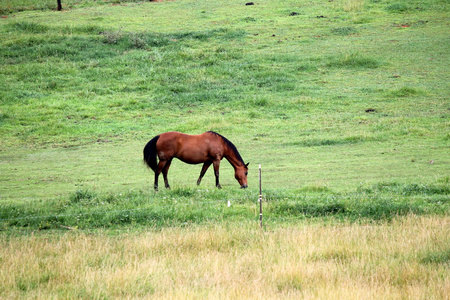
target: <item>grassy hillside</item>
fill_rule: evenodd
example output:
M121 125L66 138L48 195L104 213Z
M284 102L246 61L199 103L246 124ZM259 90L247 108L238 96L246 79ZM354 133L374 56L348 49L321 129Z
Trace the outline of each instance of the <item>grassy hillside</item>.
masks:
M254 167L262 162L266 188L295 189L324 187L334 190L356 190L360 185L397 182L408 184L448 184L449 163L448 104L449 93L447 3L443 1L356 1L261 2L249 7L238 1L181 1L157 3L139 2L84 7L83 3L61 12L49 10L16 12L1 19L0 118L3 198L53 197L73 192L80 186L108 191L148 188L150 174L140 163L141 150L146 141L160 132L176 130L188 133L200 133L207 130L218 131L235 143L246 161ZM172 183L191 187L198 175L198 168L174 164L170 176ZM235 187L234 180L224 165L222 177L226 186ZM255 167L250 174L252 187L257 184Z

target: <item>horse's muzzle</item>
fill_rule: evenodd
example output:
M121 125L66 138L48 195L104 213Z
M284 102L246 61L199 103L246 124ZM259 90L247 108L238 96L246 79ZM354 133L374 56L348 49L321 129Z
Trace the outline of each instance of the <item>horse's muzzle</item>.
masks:
M245 184L241 186L241 189L244 189L248 187L249 186Z

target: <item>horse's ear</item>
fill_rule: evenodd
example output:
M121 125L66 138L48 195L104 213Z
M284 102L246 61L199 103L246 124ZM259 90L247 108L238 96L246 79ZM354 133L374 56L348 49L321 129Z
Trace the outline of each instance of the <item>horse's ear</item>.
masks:
M247 169L249 164L249 163L248 162L245 166Z

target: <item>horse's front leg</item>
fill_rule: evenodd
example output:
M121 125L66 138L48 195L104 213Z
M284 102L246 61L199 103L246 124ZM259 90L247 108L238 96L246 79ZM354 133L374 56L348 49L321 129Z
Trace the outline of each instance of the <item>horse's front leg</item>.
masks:
M221 186L219 182L219 174L220 160L217 160L213 162L215 178L216 178L216 187L219 189L221 189Z
M203 165L200 175L197 181L197 185L200 185L201 181L207 170L212 163L211 161L206 161Z

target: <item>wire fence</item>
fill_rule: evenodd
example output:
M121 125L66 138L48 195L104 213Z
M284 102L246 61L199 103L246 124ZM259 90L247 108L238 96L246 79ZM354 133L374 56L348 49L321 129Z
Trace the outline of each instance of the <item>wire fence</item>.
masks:
M92 212L82 212L66 214L45 215L29 216L13 218L4 218L0 219L0 222L11 221L15 221L33 219L59 218L65 217L69 217L100 214L115 213L121 213L148 210L158 208L158 209L171 208L175 206L180 206L178 207L184 206L195 205L199 204L200 205L210 203L216 203L220 202L229 201L226 203L231 203L231 200L214 200L210 201L204 201L192 203L179 203L168 205L157 206L136 208L134 209L109 210L103 210Z
M301 217L301 213L334 214L348 210L342 202L342 200L359 202L364 201L368 201L372 203L376 200L379 202L394 202L399 198L403 198L407 196L414 199L414 195L400 194L396 197L389 196L385 198L379 194L367 194L363 192L359 193L339 194L328 193L323 191L313 196L306 194L298 194L294 195L280 194L279 192L267 190L263 195L261 164L259 164L259 193L252 195L248 194L238 199L221 199L198 201L189 201L185 203L176 202L171 204L133 208L106 210L101 210L86 212L66 213L58 214L34 215L10 218L0 218L0 222L17 222L25 220L48 219L54 219L70 217L78 217L105 214L116 214L129 213L150 210L159 210L177 207L197 206L215 203L226 203L227 208L231 207L231 202L253 201L259 208L259 215L260 227L263 228L263 202L286 201L295 201L304 206L296 207L285 206L284 209L294 209ZM446 206L450 199L449 195L439 194L440 199ZM406 206L396 208L400 211L407 209L412 206L406 205ZM427 199L426 194L419 195L415 195L421 199ZM434 198L435 206L441 203ZM293 217L292 215L288 216L279 216L280 217ZM419 188L414 185L416 191ZM428 200L432 199L429 196Z
M177 202L165 205L158 205L136 208L129 208L110 210L100 210L88 212L65 213L59 214L32 215L20 217L8 218L0 218L0 222L9 222L40 219L52 219L70 217L79 217L92 215L129 213L142 211L155 210L160 210L179 207L196 206L211 204L216 204L220 203L229 208L233 206L237 203L241 203L251 201L251 198L247 197L238 199L234 198L221 199L202 201L191 201L184 203ZM305 205L310 204L320 205L337 203L344 200L349 201L349 200L364 201L371 203L375 201L382 202L390 202L394 203L400 199L404 199L406 196L399 195L398 197L374 195L370 196L366 195L347 194L347 195L324 194L318 195L273 195L269 194L260 196L255 195L254 200L255 210L263 203L274 203L282 201L290 201ZM419 196L407 196L413 201L422 200L430 202L434 201L434 205L447 204L450 200L450 195L440 195L441 201L437 201L431 196ZM302 217L297 215L297 218Z

